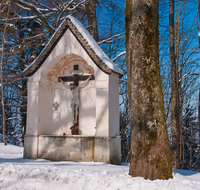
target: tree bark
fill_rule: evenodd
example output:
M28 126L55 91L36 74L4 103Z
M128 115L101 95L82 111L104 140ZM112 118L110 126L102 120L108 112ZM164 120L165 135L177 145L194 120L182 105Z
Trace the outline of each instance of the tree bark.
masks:
M199 160L200 158L200 88L199 90L199 96L198 109L198 118L199 132ZM200 160L199 162L199 172L200 170Z
M172 177L172 172L171 157L165 119L163 96L159 67L159 46L158 17L158 0L145 0L141 1L135 0L126 0L125 9L125 16L126 48L127 52L126 56L127 62L128 88L130 112L131 130L131 141L130 164L129 174L134 177L139 176L152 180L157 179L167 179Z
M170 41L170 51L171 71L171 124L172 142L171 146L172 160L172 166L175 170L175 168L180 168L180 161L179 157L180 153L179 144L179 123L178 100L179 102L178 95L178 73L178 69L175 58L175 53L174 38L175 40L174 33L174 0L170 0L169 5L169 21Z
M190 136L191 140L190 138L190 145L189 143L190 149L190 153L189 166L189 170L192 170L192 166L193 154L193 127L190 122L190 132L191 138Z
M96 0L88 0L86 4L85 5L86 12L87 24L89 33L92 35L96 42L97 40L97 43L99 39L98 38L97 20L96 15Z
M182 156L183 154L182 160L182 164L181 169L184 169L185 155L185 143L183 137L182 139L183 148L183 152Z
M10 10L10 2L8 6L7 16L4 28L2 39L2 45L1 60L1 68L0 72L1 78L1 95L2 111L2 118L3 116L2 120L3 119L2 123L3 127L3 137L4 145L7 145L6 139L5 135L6 137L5 130L5 111L4 98L3 77L3 67L4 51L4 42L6 30L7 25L8 21L9 14Z

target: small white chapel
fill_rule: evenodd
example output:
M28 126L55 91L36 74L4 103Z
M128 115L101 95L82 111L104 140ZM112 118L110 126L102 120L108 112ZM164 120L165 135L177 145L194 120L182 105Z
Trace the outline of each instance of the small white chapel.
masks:
M99 46L82 24L78 20L71 16L67 16L38 57L23 71L23 75L28 77L28 96L26 134L24 138L24 159L34 159L39 158L48 159L54 161L69 161L102 162L116 164L121 164L121 141L119 123L119 78L123 76L122 70L111 61Z

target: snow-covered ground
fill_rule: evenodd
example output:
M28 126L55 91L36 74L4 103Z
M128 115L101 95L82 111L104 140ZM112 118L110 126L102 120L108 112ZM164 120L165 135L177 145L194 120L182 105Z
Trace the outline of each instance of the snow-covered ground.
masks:
M141 177L137 177L133 178L128 175L128 164L124 164L120 166L102 163L64 162L53 162L40 159L32 160L24 159L22 158L23 152L23 148L11 145L4 146L1 142L0 145L0 189L6 190L17 189L31 190L35 189L42 190L59 190L63 189L68 190L90 190L97 189L102 190L106 189L113 190L161 190L200 190L200 172L178 170L174 170L173 175L173 179L165 180L154 180L156 181L145 180Z

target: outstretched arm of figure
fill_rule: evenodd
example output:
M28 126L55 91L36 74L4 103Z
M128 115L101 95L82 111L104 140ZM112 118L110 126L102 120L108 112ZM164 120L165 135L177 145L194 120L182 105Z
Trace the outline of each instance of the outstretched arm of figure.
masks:
M91 74L87 79L88 80L86 80L78 87L80 88L84 87L88 82L92 76Z
M58 79L61 81L65 88L71 91L71 90L70 86L65 83L64 82L61 78Z

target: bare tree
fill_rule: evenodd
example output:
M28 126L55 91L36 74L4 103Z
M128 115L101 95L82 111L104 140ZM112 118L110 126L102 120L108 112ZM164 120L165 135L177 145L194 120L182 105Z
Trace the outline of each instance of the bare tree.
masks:
M198 98L198 91L199 87L198 83L199 77L199 52L198 43L199 37L197 36L198 30L198 24L196 15L196 11L198 10L197 2L191 1L174 1L173 14L169 16L170 10L165 7L170 7L169 5L170 1L163 0L160 4L160 63L162 82L164 97L167 122L171 145L171 148L173 156L173 167L178 168L176 164L181 163L181 167L187 163L183 164L186 159L186 151L182 148L187 145L185 139L190 137L185 137L183 122L184 124L186 117L186 107L189 105L196 107ZM170 16L174 17L171 22L167 22ZM177 141L180 135L181 135L181 140L180 138L178 143ZM173 32L169 30L173 27ZM176 138L174 138L174 134L175 136L179 136ZM176 123L177 128L174 127ZM187 22L189 18L190 22ZM171 34L171 40L169 39ZM177 134L181 132L182 134ZM173 65L170 64L173 62ZM196 166L192 167L195 168Z
M96 11L96 4L97 0L88 0L87 3L85 3L86 16L87 20L87 28L89 32L97 42L99 41L98 36L97 22Z
M175 52L174 39L175 41L174 32L174 0L170 0L169 5L169 21L170 41L170 50L171 70L171 122L172 140L172 144L171 148L172 154L172 162L173 168L180 168L179 150L179 114L178 109L179 111L178 103L179 99L178 98L178 67L176 63L177 63L175 59Z
M32 1L28 2L21 0L12 0L10 1L21 9L25 10L34 14L33 16L25 16L19 17L17 16L12 18L12 20L32 20L38 18L41 22L47 29L51 35L55 32L55 29L59 26L60 22L64 19L66 15L70 14L75 14L78 7L84 4L87 0L72 0L67 3L65 3L62 1L57 1L59 0L53 1L48 1L44 4L40 1ZM79 11L80 13L80 8ZM5 20L0 20L3 21Z
M7 25L9 16L10 8L10 2L7 8L7 12L6 21L4 27L2 39L2 46L1 61L1 69L0 73L1 77L1 97L2 109L3 123L2 121L3 131L3 135L4 145L7 145L6 139L5 128L5 112L4 97L4 86L3 81L4 83L3 78L3 72L4 56L4 42L6 30ZM1 6L3 3L2 1L2 3Z

